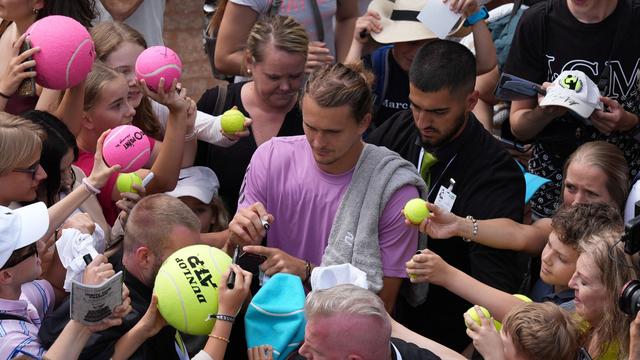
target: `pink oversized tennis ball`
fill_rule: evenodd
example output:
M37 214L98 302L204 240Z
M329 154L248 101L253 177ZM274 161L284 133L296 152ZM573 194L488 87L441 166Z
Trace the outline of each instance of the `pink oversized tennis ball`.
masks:
M148 86L152 91L157 92L161 78L165 78L164 87L165 92L169 90L174 79L180 79L182 68L182 63L179 57L174 51L167 47L163 46L153 46L143 51L138 57L136 61L135 68L136 76L138 80L144 79Z
M121 165L121 172L128 173L136 171L144 166L148 161L150 157L150 142L147 136L138 127L131 125L124 125L113 128L106 138L103 145L103 158L108 166Z
M91 69L95 58L95 50L93 40L85 27L75 20L69 17L54 15L42 18L31 25L26 32L32 47L40 47L41 50L33 55L35 62L36 82L46 88L60 90L72 87L84 80Z

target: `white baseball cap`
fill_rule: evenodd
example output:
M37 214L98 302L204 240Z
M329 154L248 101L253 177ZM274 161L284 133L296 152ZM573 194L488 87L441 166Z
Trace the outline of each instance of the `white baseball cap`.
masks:
M210 204L214 196L217 195L220 185L217 176L210 168L206 167L197 166L195 167L185 168L180 171L177 184L174 190L165 194L175 197L191 196L206 204Z
M542 106L554 105L564 107L572 111L581 117L585 119L589 118L595 109L602 110L603 107L600 98L601 94L596 84L587 76L581 71L573 70L562 72L554 81L554 86L548 88L545 96L539 104Z
M4 266L14 251L29 245L41 239L45 234L49 227L49 214L46 206L43 202L40 202L19 208L14 210L0 205L0 269Z

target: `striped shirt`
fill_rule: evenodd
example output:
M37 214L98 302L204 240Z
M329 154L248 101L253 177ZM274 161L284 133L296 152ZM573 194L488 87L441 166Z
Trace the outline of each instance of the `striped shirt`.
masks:
M26 355L35 359L41 359L45 352L38 338L38 330L45 315L54 309L53 308L55 298L52 286L45 280L37 280L22 285L22 293L19 300L14 300L0 299L0 314L4 313L24 318L25 320L6 319L0 320L0 360L11 359L19 355Z

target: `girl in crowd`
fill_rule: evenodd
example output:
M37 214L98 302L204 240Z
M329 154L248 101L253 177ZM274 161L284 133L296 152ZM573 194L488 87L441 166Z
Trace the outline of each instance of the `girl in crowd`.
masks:
M102 22L90 30L95 44L97 58L110 68L124 75L127 81L129 88L127 100L136 111L133 120L133 124L139 127L147 134L157 140L162 140L166 129L169 112L167 107L155 101L144 94L135 74L135 63L139 55L146 49L147 45L143 35L125 23L117 22ZM221 133L220 119L199 111L196 116L194 131L198 139L224 147L229 146L240 137L248 135L247 131L234 134L225 134Z
M45 203L48 207L52 206L63 198L74 189L81 186L81 182L85 175L76 167L71 164L77 160L79 152L75 138L63 122L53 115L43 111L33 110L23 114L23 117L39 125L46 134L40 159L40 163L47 174L47 178L39 184L37 192L37 200ZM97 227L94 233L94 239L104 245L110 241L110 228L95 197L90 197L82 204L76 212L81 211L88 214Z
M63 15L73 18L86 27L91 26L91 22L95 17L93 0L25 0L5 2L0 6L0 51L0 109L6 109L8 113L17 114L34 109L39 102L39 109L51 108L50 103L57 103L58 91L46 91L47 96L41 96L40 103L37 95L21 96L14 94L23 78L28 77L35 77L35 72L24 71L34 66L32 62L20 65L37 50L30 51L22 56L17 56L23 41L17 41L34 22L48 15ZM39 95L42 89L38 89Z
M250 81L230 85L225 98L221 99L223 106L218 106L218 98L221 88L217 87L206 91L198 102L198 108L207 113L216 115L235 106L253 120L249 136L241 139L235 144L227 148L200 143L196 164L212 168L220 180L221 187L219 193L229 209L230 214L235 214L242 180L251 158L258 146L275 136L290 136L303 134L301 113L298 104L298 98L304 79L304 68L307 57L308 39L305 29L291 17L277 16L259 21L253 26L247 42L247 49L244 55L244 60L248 71L254 78Z
M97 150L95 141L102 132L120 125L131 124L136 111L128 102L129 87L124 76L100 63L96 63L87 78L80 132L76 135L80 154L76 163L88 176L94 163L94 154ZM170 112L163 141L155 141L151 138L151 157L145 168L151 169L155 176L146 189L148 193L164 192L173 189L177 181L179 170L192 164L196 144L195 138L186 136L191 130L195 113L192 103L186 96L186 89L182 88L178 93L176 80L166 94L163 89L163 80L161 80L158 93L153 93L142 83L147 95L168 107ZM113 224L118 213L115 203L122 196L115 186L117 176L114 175L107 181L98 198L107 222ZM148 174L148 170L142 169L137 172L142 179Z
M622 214L629 189L628 170L627 163L622 153L615 145L602 141L584 143L570 156L565 164L562 189L563 203L568 206L576 203L595 202L599 201L613 203ZM545 218L536 221L531 225L521 224L509 219L476 220L476 234L474 234L474 224L471 219L458 216L442 210L437 206L430 204L431 216L420 225L420 230L435 239L444 239L455 236L460 236L481 244L495 248L523 251L538 256L544 247L551 232L551 219Z

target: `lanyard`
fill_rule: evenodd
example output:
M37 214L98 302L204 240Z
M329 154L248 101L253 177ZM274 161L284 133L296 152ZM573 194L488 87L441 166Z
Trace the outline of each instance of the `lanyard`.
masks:
M432 181L429 190L427 197L427 200L431 195L436 184L438 184L441 180L443 176L454 161L457 157L457 153L453 158L451 158L447 164L444 169L435 182ZM421 167L424 156L425 151L423 147L421 147L418 164L418 170L422 168Z

